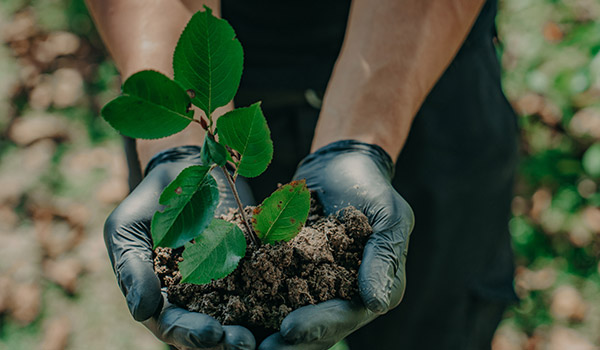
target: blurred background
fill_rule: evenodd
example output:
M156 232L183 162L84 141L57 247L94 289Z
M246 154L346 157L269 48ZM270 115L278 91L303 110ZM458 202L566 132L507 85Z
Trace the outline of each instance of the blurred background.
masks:
M110 269L102 238L103 222L111 209L127 195L126 165L119 136L98 116L101 106L119 93L120 80L93 26L82 0L1 0L0 11L0 349L166 349L131 318ZM498 53L502 56L505 92L518 114L522 131L522 160L510 227L518 266L514 283L522 302L508 309L494 339L493 350L600 350L600 178L600 0L500 0Z

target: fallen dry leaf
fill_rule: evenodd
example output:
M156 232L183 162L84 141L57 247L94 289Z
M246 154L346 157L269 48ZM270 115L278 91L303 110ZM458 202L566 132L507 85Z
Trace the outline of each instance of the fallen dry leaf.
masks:
M527 341L527 335L524 333L512 327L500 326L496 332L492 341L492 350L522 350L525 345Z
M47 322L45 326L43 339L40 348L42 350L63 350L67 347L69 335L70 335L72 326L70 320L65 316L55 318L48 322Z
M584 221L587 226L588 227L596 233L600 233L600 208L596 207L587 207L583 212L583 217Z
M26 146L42 139L50 139L62 141L69 138L68 126L68 122L63 118L53 114L46 114L42 113L28 116L24 116L16 119L9 132L9 136L12 141L21 146Z
M582 321L586 314L587 306L578 290L569 285L563 285L556 289L553 294L550 309L552 315L557 319L561 320Z
M569 128L572 133L580 137L584 136L588 136L592 137L596 139L600 139L600 110L596 107L587 107L589 108L584 108L575 113L569 123Z
M598 348L582 335L575 330L563 327L557 326L551 330L546 350L598 350Z
M51 211L46 212L42 209L36 209L33 216L37 239L40 245L44 251L45 255L51 258L55 258L71 250L79 244L83 238L84 232L81 227L73 227L66 221L62 219L55 219L55 215Z
M14 283L10 277L6 276L0 276L0 314L2 314L9 310L10 306L10 300L12 287Z
M550 190L546 188L540 188L533 194L532 199L532 207L530 213L531 217L535 220L538 221L542 212L550 206L552 198L552 194Z
M52 99L55 108L63 108L73 106L83 94L83 79L80 73L76 69L70 68L61 68L54 72L52 76L53 79L52 84Z
M81 262L75 258L68 258L55 261L50 259L45 260L43 264L43 268L46 278L60 286L67 293L72 295L76 292L77 288L78 277L82 273L83 269Z
M38 317L41 307L41 289L39 285L34 283L29 283L25 284L14 284L10 296L10 314L15 321L23 326L31 323Z
M543 35L546 40L550 42L559 42L564 36L564 34L560 27L559 27L557 23L553 22L548 22L544 25L543 30Z
M539 290L544 290L550 288L555 283L557 275L556 271L550 267L546 267L536 271L531 270L525 267L520 267L516 268L515 281L515 286L520 290L526 291Z
M37 33L37 28L36 30L34 15L31 11L26 10L15 14L13 18L11 23L6 24L3 28L2 38L6 42L10 42L28 39Z
M119 177L113 177L105 182L101 184L96 192L96 197L99 202L106 204L115 204L120 202L128 195L129 191L129 187L127 182L125 178Z

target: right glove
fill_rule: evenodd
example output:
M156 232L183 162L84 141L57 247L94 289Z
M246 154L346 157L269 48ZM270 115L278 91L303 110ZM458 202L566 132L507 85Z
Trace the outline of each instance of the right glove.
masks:
M255 349L255 339L250 331L240 326L223 326L216 320L208 315L188 311L170 304L166 297L166 292L161 290L160 282L154 271L152 241L150 232L151 220L154 214L159 208L159 198L163 190L183 169L192 165L201 165L200 154L201 149L197 146L181 146L164 151L154 156L148 165L145 177L135 189L111 214L104 225L104 237L109 256L120 287L126 299L130 311L134 319L143 323L158 339L181 350L196 349ZM226 179L219 168L212 172L219 186L220 200L216 215L236 206L232 192L228 189ZM239 195L246 204L252 204L251 193L240 177L237 183Z
M358 288L362 302L335 299L299 308L290 313L282 322L279 332L269 337L259 346L259 350L326 350L345 337L398 305L403 297L406 283L405 268L409 239L414 223L413 210L392 185L394 166L391 158L381 147L353 140L340 140L332 143L307 156L300 164L294 176L295 179L306 179L307 186L315 192L326 214L333 214L342 208L352 206L363 212L374 230L364 249L358 275Z

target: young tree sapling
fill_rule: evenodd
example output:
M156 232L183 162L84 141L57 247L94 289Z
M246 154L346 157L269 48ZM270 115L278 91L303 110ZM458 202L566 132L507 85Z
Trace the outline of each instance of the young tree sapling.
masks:
M162 192L158 203L165 207L153 215L151 226L154 247L184 248L183 259L179 266L183 282L203 284L225 277L234 270L246 252L246 239L240 228L235 224L213 217L219 201L219 190L211 173L216 167L220 167L236 200L248 236L255 245L290 240L299 232L308 217L310 196L304 180L292 182L279 188L257 208L251 222L247 218L235 187L237 176L256 177L265 171L272 159L273 147L269 130L259 102L247 107L234 109L215 120L213 114L216 109L227 104L234 98L240 82L243 64L243 49L232 28L225 20L214 17L211 10L205 6L205 10L193 15L179 38L173 57L174 80L152 69L135 73L124 82L121 95L105 105L101 112L104 119L122 134L133 138L152 139L165 137L181 131L193 122L206 131L201 157L202 165L194 165L183 170ZM198 107L205 115L195 116L191 104Z

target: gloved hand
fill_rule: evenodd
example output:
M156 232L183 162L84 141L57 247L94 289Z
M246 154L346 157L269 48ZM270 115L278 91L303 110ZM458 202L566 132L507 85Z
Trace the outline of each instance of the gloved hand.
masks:
M405 264L409 238L413 226L414 218L412 210L408 204L395 190L391 184L394 169L392 160L384 150L377 146L350 140L345 140L332 143L307 156L300 164L294 177L298 179L305 178L310 189L315 190L326 214L335 213L346 206L353 206L365 213L374 231L365 247L358 277L359 293L363 302L348 301L336 299L300 308L292 312L283 320L279 332L265 339L259 346L259 350L326 350L351 333L399 304L403 296L405 287Z
M183 146L170 149L157 154L150 162L147 168L145 177L135 189L111 214L105 223L104 234L105 243L120 287L126 298L130 312L137 321L141 321L159 339L181 350L188 349L255 349L255 339L250 331L240 326L223 326L213 318L207 315L188 311L170 304L166 298L166 293L161 291L160 282L153 269L152 244L150 229L152 216L159 207L158 200L164 188L186 167L200 164L200 146ZM236 205L232 193L227 187L225 178L220 169L216 169L212 173L219 185L220 201L216 214L221 213ZM242 199L251 200L249 189L238 186Z

